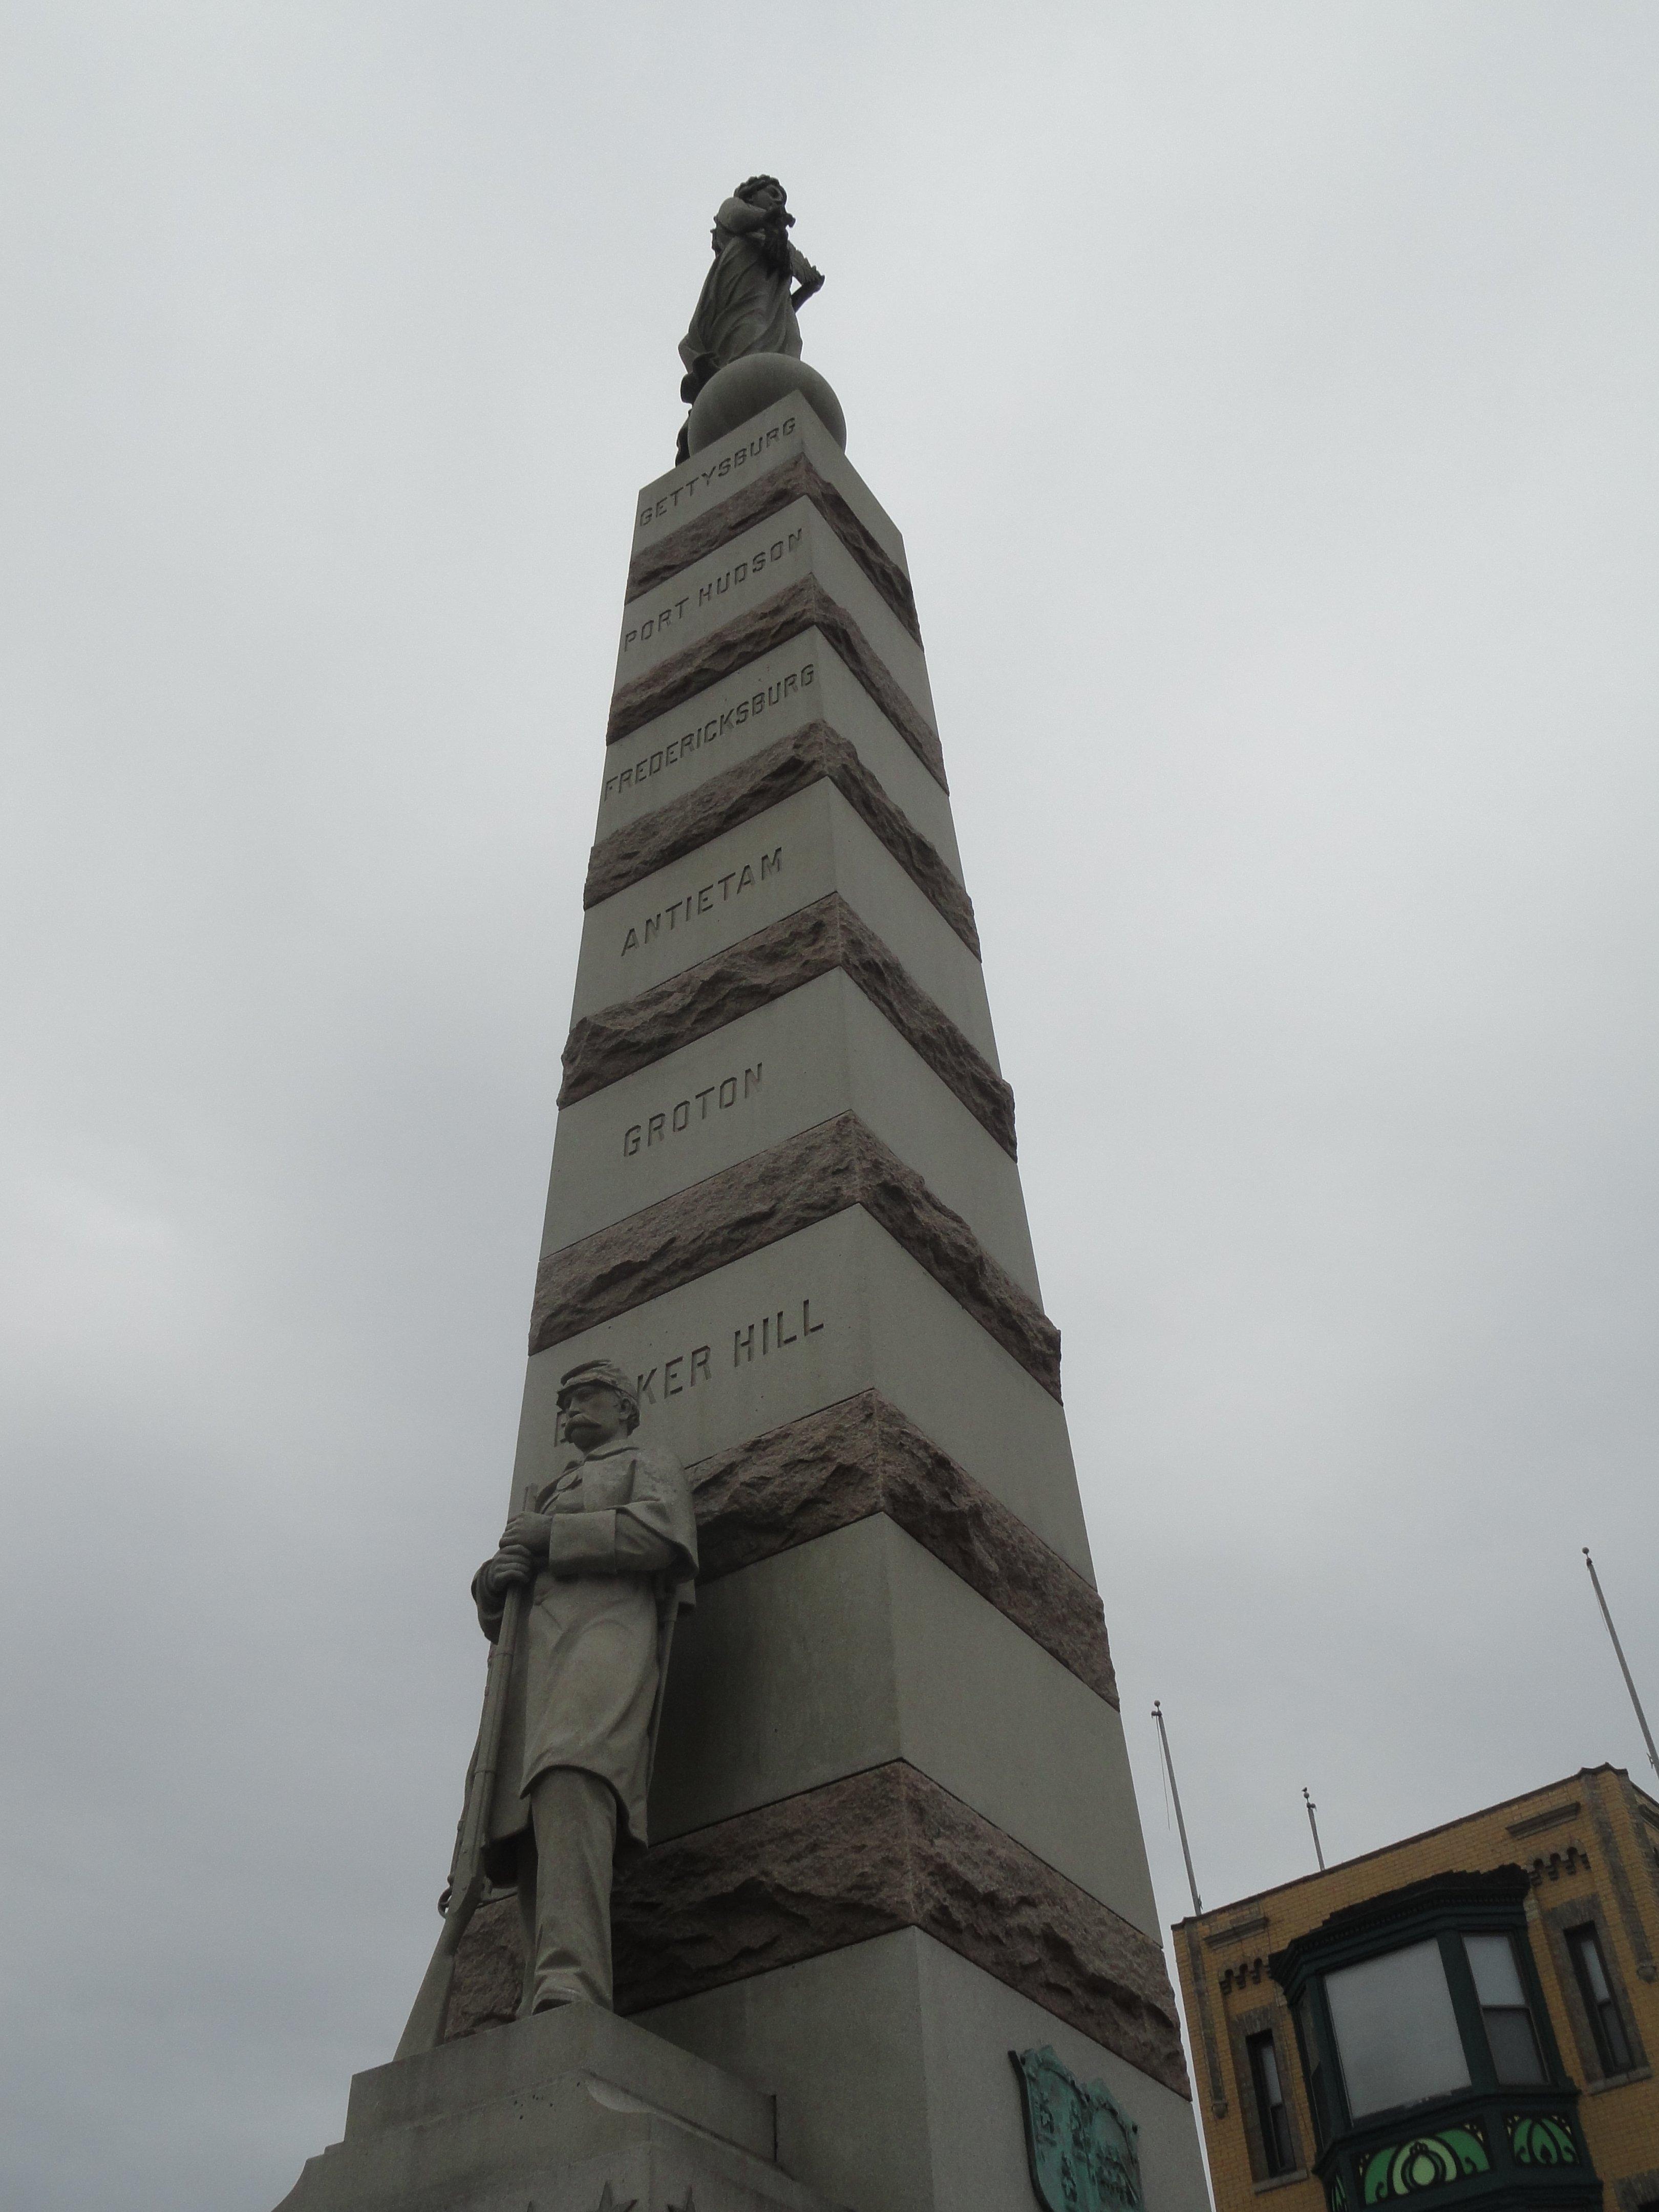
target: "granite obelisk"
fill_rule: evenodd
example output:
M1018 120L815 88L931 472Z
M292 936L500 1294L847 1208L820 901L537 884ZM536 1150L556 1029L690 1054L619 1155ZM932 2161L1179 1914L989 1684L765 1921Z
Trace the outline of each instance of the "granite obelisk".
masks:
M612 1907L616 2016L585 2003L527 2018L518 1905L487 1899L462 1941L441 2047L358 2078L346 2142L307 2167L293 2206L549 2207L671 2203L842 2203L862 2212L1007 2212L1021 2204L1199 2212L1207 2199L1061 1399L1059 1334L1043 1310L1017 1166L1013 1100L998 1058L902 538L844 455L840 407L822 379L787 354L759 352L689 375L688 458L639 494L609 719L509 1511L561 1464L560 1378L599 1362L633 1380L641 1438L684 1468L696 1505L698 1601L674 1636L643 1852L617 1860Z
M617 2004L659 2033L779 2094L781 2154L792 2173L863 2211L1029 2202L1012 2050L1051 2043L1079 2078L1102 2078L1137 2125L1148 2206L1203 2203L1194 2124L1060 1399L1059 1334L1043 1313L1016 1164L1013 1103L995 1044L902 538L809 405L793 392L700 450L639 496L532 1328L517 1480L529 1480L551 1443L550 1382L578 1358L611 1358L638 1376L644 1417L689 1468L697 1502L703 1582L670 1678L647 1858L618 1877Z

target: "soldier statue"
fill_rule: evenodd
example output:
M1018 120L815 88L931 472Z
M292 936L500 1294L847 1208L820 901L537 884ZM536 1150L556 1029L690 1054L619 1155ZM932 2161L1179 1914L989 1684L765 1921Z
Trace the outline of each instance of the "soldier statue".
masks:
M711 245L715 256L679 350L685 369L680 396L690 404L717 370L747 355L774 354L799 359L803 346L795 310L823 287L824 278L790 242L787 234L795 219L787 210L785 190L775 178L762 175L747 179L722 204L714 219ZM680 459L686 458L684 431Z
M514 1647L482 1860L490 1881L517 1887L526 1955L521 2013L538 2012L579 1999L609 2008L613 2000L610 1912L613 1858L646 1845L647 1797L674 1618L693 1601L698 1547L690 1487L678 1459L631 1441L640 1417L635 1383L617 1365L589 1360L563 1374L556 1400L573 1458L504 1528L497 1552L480 1567L471 1586L481 1626L494 1643L500 1634L510 1589L527 1585L521 1631Z

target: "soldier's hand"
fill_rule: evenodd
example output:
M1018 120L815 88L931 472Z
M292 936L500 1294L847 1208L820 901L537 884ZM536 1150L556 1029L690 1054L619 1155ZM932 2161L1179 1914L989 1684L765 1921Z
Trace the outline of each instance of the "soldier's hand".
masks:
M522 1550L539 1563L544 1563L548 1557L552 1523L550 1516L528 1513L516 1516L508 1522L500 1540L501 1548Z
M512 1586L533 1580L537 1565L526 1550L516 1547L504 1547L485 1564L482 1571L482 1583L486 1594L492 1598L501 1599Z

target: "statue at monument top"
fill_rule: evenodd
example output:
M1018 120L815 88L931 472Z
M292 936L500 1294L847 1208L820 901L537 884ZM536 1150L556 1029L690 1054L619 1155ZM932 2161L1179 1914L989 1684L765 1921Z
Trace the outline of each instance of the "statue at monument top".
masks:
M824 278L788 240L795 218L787 211L785 188L774 177L761 175L747 179L721 204L714 218L711 243L714 257L679 351L685 370L680 395L690 404L719 369L749 355L779 355L799 360L803 350L796 310L823 285Z

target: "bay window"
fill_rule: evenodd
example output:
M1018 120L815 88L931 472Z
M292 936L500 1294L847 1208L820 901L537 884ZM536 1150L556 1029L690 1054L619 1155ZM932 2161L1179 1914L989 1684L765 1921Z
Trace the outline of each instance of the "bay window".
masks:
M1544 2212L1601 2204L1601 2191L1576 2120L1577 2090L1563 2071L1526 1936L1527 1871L1508 1866L1489 1873L1448 1873L1340 1910L1268 1960L1291 2008L1318 2140L1314 2166L1333 2212L1350 2212L1425 2189L1445 2190L1447 2207L1488 2197L1506 2209L1534 2203ZM1630 2047L1591 1929L1566 1931L1587 2002L1613 2057Z

